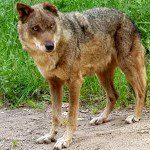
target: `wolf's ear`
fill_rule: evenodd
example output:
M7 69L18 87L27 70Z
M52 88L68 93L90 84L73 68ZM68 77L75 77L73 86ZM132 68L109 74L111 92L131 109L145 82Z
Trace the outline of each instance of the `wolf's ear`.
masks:
M25 21L34 10L35 9L30 8L32 7L21 3L17 3L17 5L16 6L19 17L19 18L24 24Z
M43 7L44 9L49 11L53 13L54 15L58 16L58 11L56 7L56 6L53 5L48 3L49 2L45 2L43 5Z

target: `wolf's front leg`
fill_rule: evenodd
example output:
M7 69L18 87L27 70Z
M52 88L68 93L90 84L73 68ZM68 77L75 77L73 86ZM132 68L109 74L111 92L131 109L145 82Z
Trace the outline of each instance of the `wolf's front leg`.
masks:
M81 80L76 80L72 82L71 81L70 88L70 96L69 109L68 120L67 124L66 131L62 137L58 139L58 140L54 146L54 150L61 150L61 149L69 147L70 143L72 142L72 138L74 133L76 129L77 121L78 110L79 106L79 102L80 88L82 84L83 81Z
M52 79L48 81L51 95L52 99L52 126L50 131L49 134L47 134L43 136L38 139L37 138L37 143L41 144L44 143L50 143L55 141L55 139L54 139L56 134L57 134L59 126L60 126L61 122L61 112L62 100L62 96L63 82L58 79L54 78L55 79Z

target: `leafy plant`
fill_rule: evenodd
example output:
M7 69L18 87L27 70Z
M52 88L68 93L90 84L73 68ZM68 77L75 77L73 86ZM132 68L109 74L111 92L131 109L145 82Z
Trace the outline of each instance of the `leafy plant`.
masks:
M16 139L12 139L11 144L12 142L12 147L15 147L13 148L17 147L17 140Z

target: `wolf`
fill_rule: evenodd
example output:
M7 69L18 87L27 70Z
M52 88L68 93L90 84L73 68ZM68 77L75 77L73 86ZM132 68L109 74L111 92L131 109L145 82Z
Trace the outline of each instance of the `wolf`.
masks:
M42 75L47 81L49 86L52 99L52 125L49 133L37 139L37 143L50 143L55 141L55 137L61 124L61 112L63 88L64 84L67 84L69 88L69 108L67 126L64 135L58 139L54 146L54 150L60 150L67 147L71 144L74 133L76 131L79 102L80 89L84 81L84 76L87 75L95 74L106 91L107 97L107 103L103 113L90 121L90 125L98 125L106 121L109 115L113 109L118 96L113 84L113 75L116 68L119 67L125 75L130 84L133 88L136 98L136 104L133 116L128 116L126 120L127 123L133 123L139 121L141 117L145 99L147 86L147 80L145 63L144 59L145 51L144 47L141 42L140 36L137 28L128 16L122 12L114 9L106 8L95 8L81 12L72 12L64 13L59 11L56 6L48 2L44 2L33 6L21 3L17 3L17 10L19 18L18 27L19 38L23 47L32 57L38 69Z

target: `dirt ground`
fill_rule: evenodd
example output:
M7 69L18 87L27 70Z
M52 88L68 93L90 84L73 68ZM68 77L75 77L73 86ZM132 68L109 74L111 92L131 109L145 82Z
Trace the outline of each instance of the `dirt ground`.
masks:
M108 122L101 125L95 126L89 126L89 122L94 116L88 112L80 111L78 121L78 129L74 137L73 142L70 147L65 150L150 150L150 108L144 108L143 116L140 122L132 124L125 124L124 121L127 116L132 114L134 110L130 109L122 110L123 111L114 110L110 117ZM51 108L47 108L44 112L39 112L35 110L26 108L21 108L13 110L4 108L0 110L0 150L52 150L54 143L48 144L36 144L36 139L49 131L50 125ZM65 130L63 126L58 134L57 138L61 136ZM66 110L63 110L63 115L65 118L67 114Z

